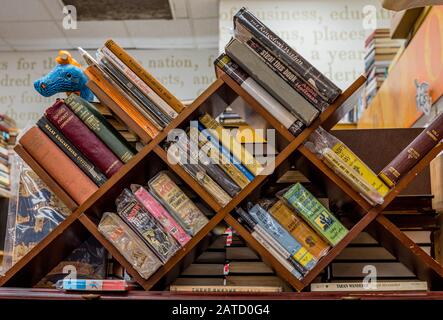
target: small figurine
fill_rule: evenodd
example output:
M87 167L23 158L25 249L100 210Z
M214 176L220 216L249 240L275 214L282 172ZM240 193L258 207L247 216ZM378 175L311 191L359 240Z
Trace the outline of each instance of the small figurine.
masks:
M34 82L34 87L42 96L49 97L57 93L64 92L70 93L73 92L79 93L80 96L88 101L92 102L94 98L92 91L86 86L88 79L81 68L80 64L74 59L68 51L60 50L56 59L57 65L46 75Z
M416 93L416 101L417 109L421 111L426 115L428 115L431 113L432 101L429 90L430 85L428 84L430 83L424 82L420 83L417 79L415 79Z

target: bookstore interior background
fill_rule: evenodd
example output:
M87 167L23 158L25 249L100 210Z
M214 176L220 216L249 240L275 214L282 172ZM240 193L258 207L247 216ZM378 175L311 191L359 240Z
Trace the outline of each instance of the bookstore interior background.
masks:
M211 294L219 295L257 294L296 298L343 297L348 295L422 297L443 298L443 238L441 213L443 209L443 108L440 102L443 91L443 1L339 0L288 1L186 0L104 1L82 0L0 0L0 298L32 296L43 287L45 294L66 297L93 291L105 295L117 290L122 297L150 297L153 291L169 291L171 296Z

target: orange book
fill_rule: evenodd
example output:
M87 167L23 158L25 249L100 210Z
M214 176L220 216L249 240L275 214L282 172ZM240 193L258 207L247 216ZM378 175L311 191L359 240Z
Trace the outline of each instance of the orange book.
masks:
M107 40L105 46L113 53L127 66L142 80L150 87L165 101L178 113L184 109L184 105L172 94L156 79L148 72L132 57L123 49L119 46L112 40Z
M81 204L89 198L98 188L75 164L68 156L37 127L33 127L25 133L19 141L23 147L47 172L72 198L76 203Z
M107 104L108 107L123 121L128 125L128 127L138 135L145 144L157 135L159 131L149 120L105 79L99 70L94 66L89 66L85 71L85 73L91 82L95 83L98 88L112 100L116 103L114 104ZM97 90L95 86L90 86L90 88L95 94ZM101 92L97 92L96 96L100 96Z

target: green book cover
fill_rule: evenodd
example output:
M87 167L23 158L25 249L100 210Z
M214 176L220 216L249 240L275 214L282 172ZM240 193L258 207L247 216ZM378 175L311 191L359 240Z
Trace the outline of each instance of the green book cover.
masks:
M309 224L329 243L334 246L348 233L348 231L332 213L326 208L307 190L299 183L297 183L291 187L288 191L283 194L283 199L289 204L296 209L296 210L308 224Z
M134 152L132 148L116 129L110 125L107 121L93 105L76 94L70 94L64 101L67 106L87 125L89 129L95 133L110 149L122 162L126 163L134 156Z

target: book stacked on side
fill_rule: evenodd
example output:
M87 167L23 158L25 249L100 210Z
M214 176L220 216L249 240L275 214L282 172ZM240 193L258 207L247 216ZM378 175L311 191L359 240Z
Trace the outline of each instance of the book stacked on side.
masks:
M184 109L184 105L168 91L165 87L143 68L139 62L112 40L107 40L103 47L97 49L96 59L80 48L83 57L89 66L85 71L89 79L87 85L99 99L106 106L129 127L132 131L138 135L143 143L147 143L168 126L171 121Z
M365 59L365 71L367 79L367 82L365 90L365 98L364 105L368 106L386 78L388 73L388 69L390 65L404 41L390 38L390 33L389 29L377 29L369 35L365 42L365 48L366 52Z
M388 186L348 147L341 141L333 135L329 133L320 126L313 132L304 145L314 153L329 167L372 205L381 204L384 202L384 198L389 191Z
M132 147L93 105L75 94L70 94L65 100L59 99L50 107L46 109L44 116L39 119L36 126L32 127L20 138L19 142L32 157L51 177L77 204L81 204L88 198L126 163L134 156L135 151Z
M293 135L298 135L305 126L309 126L323 110L341 94L341 90L298 53L287 44L244 7L234 17L234 37L225 47L226 54L222 54L214 63L256 99L266 109L278 119Z
M148 187L137 185L131 185L131 189L125 189L116 200L116 213L105 212L101 220L98 229L122 254L133 267L144 279L148 279L160 266L164 264L195 235L205 226L208 220L204 214L165 172L161 172L148 182Z
M234 197L251 181L263 170L263 167L247 149L231 135L230 130L225 129L213 117L206 113L199 118L198 121L192 121L187 133L178 130L173 140L165 142L165 147L168 152L168 158L183 167L221 206L225 206Z
M349 232L338 219L307 190L299 182L288 189L282 190L276 194L279 199L266 200L252 206L247 211L240 207L236 209L240 222L250 231L252 236L298 279L302 279L328 251L331 246L335 246Z

